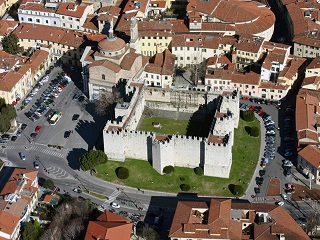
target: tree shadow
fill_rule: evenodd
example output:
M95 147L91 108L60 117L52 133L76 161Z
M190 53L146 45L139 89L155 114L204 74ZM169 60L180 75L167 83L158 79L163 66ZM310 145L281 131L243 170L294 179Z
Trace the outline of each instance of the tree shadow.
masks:
M79 160L82 155L87 152L85 149L81 148L73 148L72 150L68 152L68 154L66 158L70 167L74 170L80 170L80 162Z
M245 126L245 131L246 131L249 136L250 134L251 127L249 126Z

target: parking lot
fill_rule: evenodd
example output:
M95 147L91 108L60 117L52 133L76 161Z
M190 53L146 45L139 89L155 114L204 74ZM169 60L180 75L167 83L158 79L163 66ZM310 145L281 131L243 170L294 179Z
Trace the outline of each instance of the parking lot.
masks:
M270 180L274 178L280 180L280 187L279 192L290 194L292 189L285 187L292 182L292 160L295 156L293 139L294 135L294 109L290 107L283 108L283 114L279 114L279 110L281 109L281 104L277 102L265 103L246 100L245 101L241 100L240 107L241 110L250 110L256 113L259 120L262 126L261 133L263 141L261 145L261 160L260 165L254 177L255 183L253 198L254 197L256 201L265 201L265 197L268 191Z

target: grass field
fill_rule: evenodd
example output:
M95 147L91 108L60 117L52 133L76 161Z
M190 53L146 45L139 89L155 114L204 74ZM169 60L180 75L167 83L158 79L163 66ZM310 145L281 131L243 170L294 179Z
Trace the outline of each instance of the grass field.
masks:
M179 186L184 183L189 184L191 188L190 192L196 192L200 195L221 196L232 196L228 188L228 184L241 184L245 190L251 179L259 157L260 143L260 137L257 138L249 137L245 129L246 126L257 126L260 130L260 125L258 121L246 122L240 119L238 129L235 130L235 140L233 148L233 162L229 180L225 179L205 176L198 176L194 173L193 169L177 167L172 175L160 175L154 170L148 161L128 159L124 162L109 161L105 164L100 165L96 167L98 177L107 181L138 188L170 192L181 192ZM123 166L128 168L130 172L129 178L125 180L118 179L115 173L115 169L120 166Z
M187 127L189 122L188 120L177 120L169 118L151 117L143 117L143 119L138 130L143 131L154 132L164 134L172 134L186 135L187 131ZM153 122L157 122L161 124L161 128L154 127L152 124Z

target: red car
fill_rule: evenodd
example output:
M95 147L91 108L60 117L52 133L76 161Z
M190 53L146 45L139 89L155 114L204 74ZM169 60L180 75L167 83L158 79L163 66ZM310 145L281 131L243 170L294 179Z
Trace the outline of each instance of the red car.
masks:
M38 126L35 128L35 132L38 133L42 130L42 126Z
M248 109L252 111L256 108L256 106L252 106Z
M257 114L260 115L265 111L261 109Z

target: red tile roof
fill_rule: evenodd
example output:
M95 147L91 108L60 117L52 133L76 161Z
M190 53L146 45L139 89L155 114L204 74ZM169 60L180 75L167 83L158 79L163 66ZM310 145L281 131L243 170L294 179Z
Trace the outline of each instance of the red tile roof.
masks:
M18 21L2 20L0 20L0 36L4 36L9 33L17 27L19 23Z
M96 221L90 221L88 226L84 240L93 240L97 239L114 240L129 240L131 235L132 229L132 223L127 219L119 216L115 214L108 211L106 211L103 213L98 217Z
M91 4L82 3L80 4L81 5L70 2L61 2L56 12L56 14L57 14L74 17L79 18L81 18L84 14L85 11L87 7L91 5Z
M240 203L232 202L232 199L212 199L210 203L206 202L178 202L178 203L169 234L170 238L190 238L195 239L199 238L208 239L266 239L278 239L277 234L284 234L286 239L306 240L310 238L286 211L283 207L268 204ZM248 228L249 233L247 234L242 229L242 222L253 226ZM263 220L256 215L263 213L267 215L267 221Z
M172 75L174 70L175 55L171 53L167 48L164 52L155 54L155 58L154 63L150 63L146 66L145 71L146 72L159 74L166 75Z
M12 215L12 214L0 210L0 231L10 235L13 234L13 233L15 229L19 223L20 217Z

